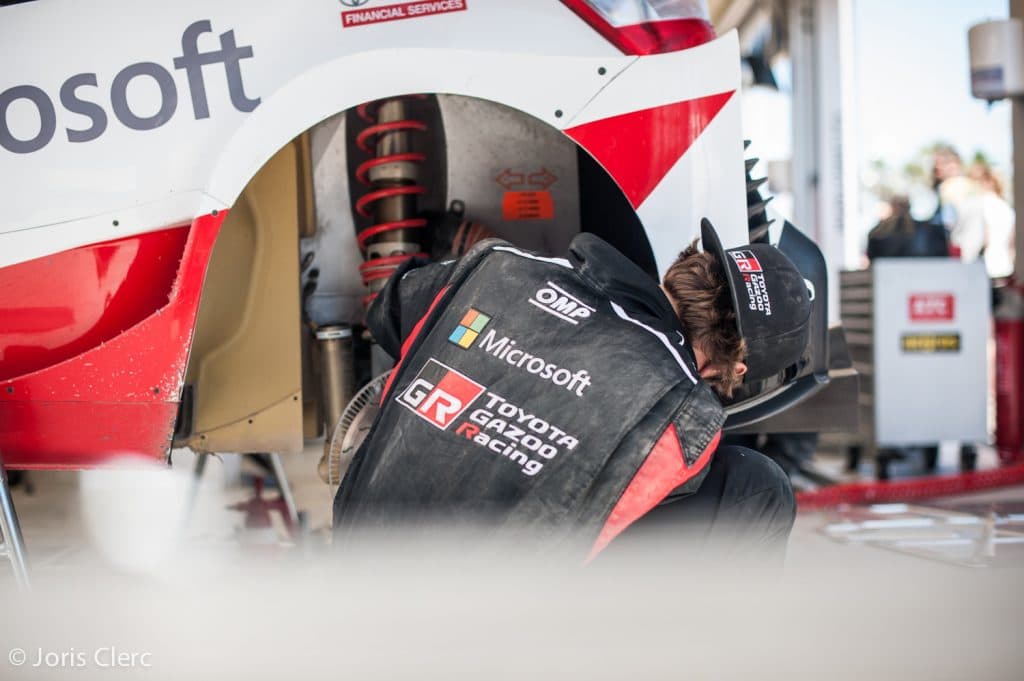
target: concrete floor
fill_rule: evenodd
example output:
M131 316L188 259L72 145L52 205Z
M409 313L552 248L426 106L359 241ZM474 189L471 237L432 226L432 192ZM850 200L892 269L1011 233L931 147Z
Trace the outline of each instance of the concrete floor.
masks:
M684 666L688 679L939 680L1020 678L1024 657L1018 634L1024 596L1023 569L969 569L866 546L837 543L820 533L827 514L809 513L798 516L784 575L667 563L656 545L636 564L595 563L592 569L568 571L524 557L501 556L500 565L432 545L342 563L328 552L331 492L314 474L321 448L314 446L284 462L299 506L307 513L307 532L301 542L286 541L280 517L269 530L242 531L244 514L226 507L247 500L252 489L237 482L250 470L231 455L210 460L190 514L192 454L175 451L171 476L39 472L32 475L34 494L18 488L14 494L31 560L33 593L17 594L4 565L0 565L0 659L17 648L32 657L51 652L55 665L16 665L0 660L0 680L65 678L77 655L85 655L79 678L102 678L110 674L151 679L209 678L227 679L350 678L524 679L676 679ZM142 671L99 669L90 656L113 648L146 655L152 664ZM977 499L1024 498L1023 489L972 496ZM177 534L187 517L184 541L160 541Z
M96 495L111 494L111 490L96 489L95 476L71 471L42 471L30 473L31 494L21 484L13 493L34 572L60 571L85 564L103 565L102 546L90 522ZM263 471L233 455L210 457L200 485L194 489L191 476L195 458L189 450L174 450L171 469L178 473L173 489L158 490L169 498L168 506L184 516L189 498L195 494L195 502L186 526L185 537L189 545L231 547L258 544L291 546L281 516L272 515L274 530L244 531L244 512L227 508L251 498L253 488L242 480ZM860 545L843 544L826 537L820 530L834 518L824 512L799 513L791 538L787 565L796 570L808 565L848 568L860 561L915 565L931 561ZM284 464L299 510L303 513L306 542L315 546L326 545L329 540L332 492L314 473L322 450L314 443L298 456L284 457ZM947 504L962 501L996 502L1024 501L1024 486L942 500ZM152 489L135 496L119 487L112 492L120 506L115 510L119 517L124 507L136 503L152 506ZM955 450L944 451L940 460L940 473L953 473L957 464ZM824 470L838 472L842 464L836 459L826 459L819 464ZM981 451L981 466L994 466L992 450ZM897 473L907 474L913 466L913 461L895 468ZM963 569L938 563L928 565L928 569ZM164 513L155 517L156 524L168 522ZM268 498L276 497L277 491L271 488L263 494ZM865 462L863 473L869 476L871 463Z

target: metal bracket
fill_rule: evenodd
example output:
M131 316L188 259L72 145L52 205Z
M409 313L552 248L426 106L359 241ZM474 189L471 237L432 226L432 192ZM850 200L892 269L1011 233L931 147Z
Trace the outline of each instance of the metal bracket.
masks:
M25 548L21 530L11 496L7 476L3 466L2 456L0 456L0 556L9 558L19 588L27 590L30 586L29 581Z

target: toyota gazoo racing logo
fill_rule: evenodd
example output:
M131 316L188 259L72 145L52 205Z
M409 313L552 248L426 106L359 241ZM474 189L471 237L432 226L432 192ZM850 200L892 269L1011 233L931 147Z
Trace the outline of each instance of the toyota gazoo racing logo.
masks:
M406 389L396 399L399 403L439 429L444 430L476 400L485 391L484 387L455 370L431 358Z
M485 403L471 412L467 419L457 426L455 433L475 443L520 465L522 474L532 477L542 470L545 461L553 459L564 451L572 451L578 446L578 439L551 423L541 416L508 401L499 395L488 391Z
M509 401L441 362L430 358L408 387L396 398L397 402L440 430L450 432L512 462L520 467L520 472L529 477L537 475L546 463L562 453L576 449L579 443L578 438L552 423L542 416ZM487 398L481 405L466 414L485 392Z
M596 309L548 280L546 286L535 292L528 302L538 308L562 320L574 325L578 325L580 320L589 318Z
M760 312L766 316L772 316L771 301L767 291L766 279L759 261L752 251L746 250L727 251L736 264L743 277L747 296L747 305L750 310Z
M175 115L179 102L179 93L171 70L151 60L127 65L109 80L92 72L78 73L67 78L59 89L59 101L68 114L74 114L62 133L70 143L83 143L97 139L107 130L109 119L107 103L115 118L127 128L142 131L161 127ZM262 100L248 97L243 84L240 61L253 57L253 47L237 45L233 29L220 34L220 49L200 53L198 45L200 35L212 32L210 20L200 20L186 27L181 38L182 54L173 58L173 69L185 71L193 116L197 120L211 117L205 78L211 74L205 67L222 63L232 106L239 112L252 112ZM12 153L28 154L46 147L57 134L58 118L53 97L38 86L23 84L0 91L0 147ZM156 87L156 99L140 97L135 84L149 81L145 87ZM109 92L109 101L101 95L103 91Z

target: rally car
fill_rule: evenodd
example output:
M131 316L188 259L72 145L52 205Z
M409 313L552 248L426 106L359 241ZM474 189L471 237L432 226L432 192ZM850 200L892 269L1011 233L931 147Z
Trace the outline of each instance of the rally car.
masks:
M771 380L745 387L730 409L735 423L751 424L805 398L823 385L827 375L824 262L815 246L788 224L768 224L762 198L745 169L740 110L740 58L736 32L716 36L700 0L237 0L143 3L124 0L34 0L0 7L0 306L0 457L8 468L80 468L126 453L162 460L175 445L201 452L299 452L306 440L330 433L357 389L390 367L362 326L366 306L400 262L415 255L443 258L457 255L482 236L494 235L541 254L560 254L579 231L594 232L655 277L695 235L704 216L714 222L727 246L769 238L794 259L815 291L814 337L803 360Z

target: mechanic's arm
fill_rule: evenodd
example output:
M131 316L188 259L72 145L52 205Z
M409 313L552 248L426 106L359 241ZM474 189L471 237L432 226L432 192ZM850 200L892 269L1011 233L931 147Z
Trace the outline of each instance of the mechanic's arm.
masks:
M400 265L371 304L366 315L366 323L375 340L389 355L398 360L403 342L429 307L450 277L455 261L431 262L421 258L413 258Z

